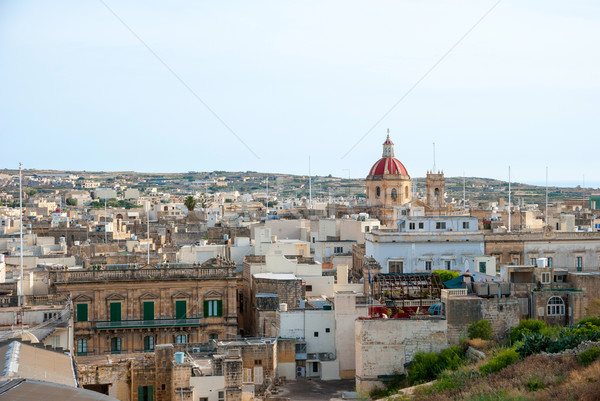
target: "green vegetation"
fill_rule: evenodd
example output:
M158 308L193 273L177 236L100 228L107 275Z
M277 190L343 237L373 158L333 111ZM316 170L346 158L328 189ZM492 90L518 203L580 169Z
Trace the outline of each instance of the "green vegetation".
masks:
M465 358L464 353L461 348L454 346L443 350L440 354L434 353L426 353L421 351L417 352L410 366L407 378L409 386L434 380L442 372L447 369L456 370L465 363Z
M499 372L501 370L517 361L521 357L514 348L509 348L511 349L506 349L500 352L496 355L488 362L480 367L479 369L482 375Z
M596 347L587 350L581 353L577 356L578 360L582 365L587 367L588 366L592 363L597 360L600 355L600 348Z
M399 389L403 388L406 383L406 376L395 372L387 382L384 388L375 388L371 390L369 394L371 399L375 399L384 398L397 393Z
M458 277L460 274L459 272L444 270L435 270L431 273L437 274L439 277L441 282L445 282L454 278Z
M184 204L188 210L189 212L193 211L196 206L197 202L197 201L194 197L190 195L191 196L187 196L184 201Z
M77 206L77 199L69 198L66 199L66 204L69 206Z
M509 335L511 343L521 340L523 336L532 333L539 333L543 330L546 329L546 325L543 321L534 319L527 319L522 321L516 326L510 330Z
M491 324L488 320L484 319L477 322L471 323L467 331L470 339L478 338L484 340L491 340L493 333L493 329Z
M538 332L526 333L522 335L521 340L517 342L517 351L522 357L542 352L559 353L565 350L574 348L584 341L596 341L600 340L600 327L592 323L599 323L597 318L585 318L575 325L563 327L546 328Z

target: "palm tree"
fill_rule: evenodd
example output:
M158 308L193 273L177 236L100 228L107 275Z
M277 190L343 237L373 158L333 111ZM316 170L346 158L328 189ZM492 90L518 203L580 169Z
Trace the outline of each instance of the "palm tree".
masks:
M185 198L184 204L188 210L189 212L193 211L196 206L197 202L197 200L191 195Z

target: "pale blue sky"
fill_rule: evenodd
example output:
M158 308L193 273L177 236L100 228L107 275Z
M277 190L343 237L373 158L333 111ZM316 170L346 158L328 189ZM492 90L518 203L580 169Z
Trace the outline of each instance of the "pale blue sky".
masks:
M313 174L343 176L364 177L380 155L387 127L396 145L396 155L414 177L423 176L432 165L432 142L436 142L437 164L449 176L463 175L506 179L509 163L515 180L543 182L546 164L550 169L550 181L580 184L585 173L586 183L600 182L597 152L600 120L600 1L504 0L344 159L343 155L497 1L482 0L306 1L297 2L133 1L104 0L108 6L168 64L260 158L254 156L98 1L4 1L0 2L0 128L2 155L0 168L15 168L20 160L29 168L115 171L176 172L216 170L306 173L310 154Z

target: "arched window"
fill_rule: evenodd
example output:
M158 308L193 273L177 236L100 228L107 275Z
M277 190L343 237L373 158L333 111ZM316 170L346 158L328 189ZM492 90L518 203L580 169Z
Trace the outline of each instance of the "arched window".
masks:
M395 199L393 200L397 199L397 191L394 187L391 192L391 195L392 199Z
M435 188L434 190L434 194L436 197L439 196L439 188Z
M409 187L407 186L405 186L405 199L408 200L409 196Z
M547 307L547 315L550 316L556 316L565 315L565 306L564 302L562 298L557 296L553 296L548 300Z
M179 344L183 344L187 343L187 335L183 334L180 334L176 336L176 343Z
M380 197L381 193L381 191L380 187L376 187L376 196L379 197Z
M209 334L209 340L214 340L218 339L218 333L213 333Z

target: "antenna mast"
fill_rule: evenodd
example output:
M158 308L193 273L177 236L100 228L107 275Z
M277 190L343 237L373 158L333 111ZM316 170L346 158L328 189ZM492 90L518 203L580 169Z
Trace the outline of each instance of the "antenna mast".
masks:
M511 230L511 168L509 165L508 170L509 174L508 191L508 232L512 231Z
M547 227L548 223L548 167L546 167L546 191L545 196L546 194L545 205L545 224Z
M24 279L23 272L23 218L22 195L22 165L23 164L19 163L19 186L20 190L19 194L20 204L20 277L20 293L18 298L18 302L20 307L24 305L24 300L23 283ZM22 321L24 316L21 316Z
M312 209L312 184L311 167L311 159L309 155L309 208Z
M435 146L435 142L433 142L433 169L432 173L436 174L436 163Z

